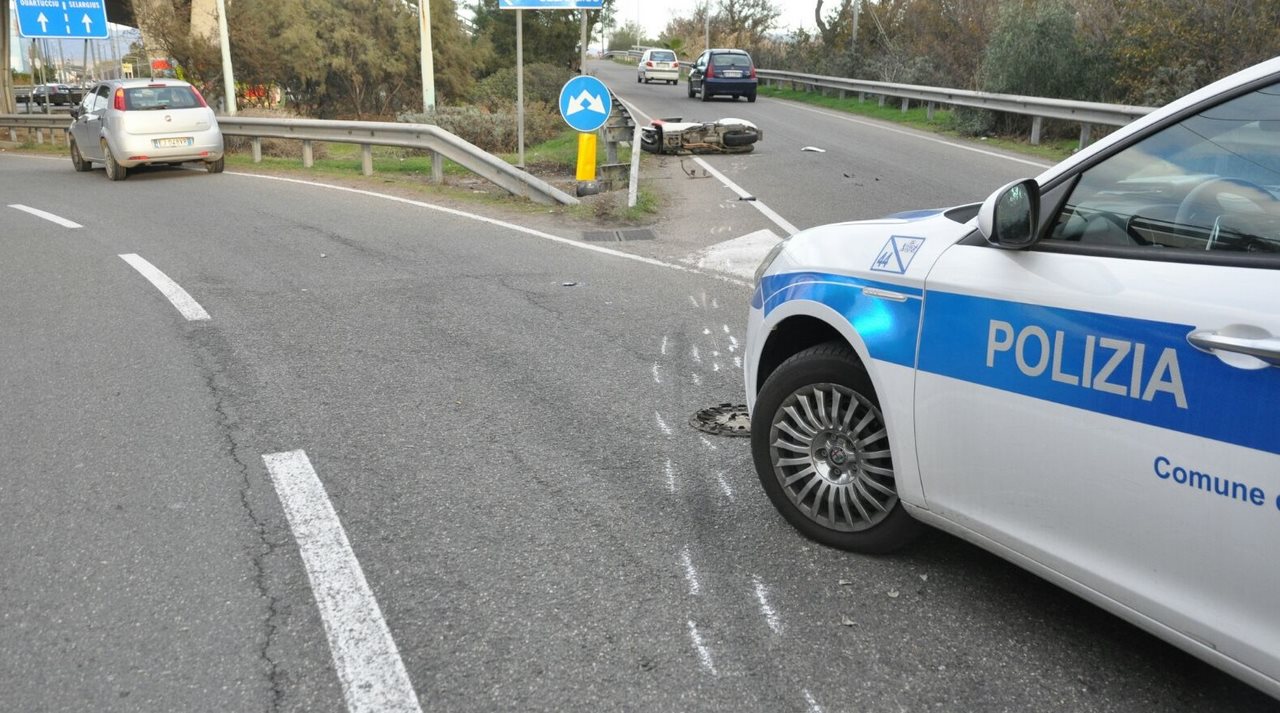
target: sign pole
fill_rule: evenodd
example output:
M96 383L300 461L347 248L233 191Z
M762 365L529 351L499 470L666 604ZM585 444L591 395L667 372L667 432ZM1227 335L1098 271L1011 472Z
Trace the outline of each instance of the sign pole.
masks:
M578 151L576 169L576 180L580 182L590 182L596 180L597 137L596 133L580 133L578 139Z
M227 112L231 117L236 115L236 104L235 85L230 53L225 0L217 0L218 22L225 97L226 97L225 105Z
M517 66L517 109L518 131L518 159L517 168L525 168L525 131L524 98L523 53L523 10L516 9L516 44Z
M434 66L430 16L430 0L420 0L419 6L420 24L420 61L423 84L423 112L428 113L434 111L436 103L434 79Z
M587 18L588 14L586 9L581 9L580 58L579 73L584 75L587 74L586 62L587 56L588 30Z

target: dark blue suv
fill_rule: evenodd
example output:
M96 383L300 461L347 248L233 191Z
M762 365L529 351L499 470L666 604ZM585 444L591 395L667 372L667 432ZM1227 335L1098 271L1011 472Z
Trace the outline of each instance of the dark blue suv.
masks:
M715 95L728 95L733 98L744 96L750 102L755 102L757 94L757 73L750 55L745 51L737 49L709 49L700 54L689 70L688 79L688 97L692 98L699 94L703 102Z

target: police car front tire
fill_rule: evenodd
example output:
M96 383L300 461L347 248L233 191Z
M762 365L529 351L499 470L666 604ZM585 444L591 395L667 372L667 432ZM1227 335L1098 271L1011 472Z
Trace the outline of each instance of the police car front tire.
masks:
M836 548L872 554L896 550L915 539L924 527L908 515L898 498L891 450L883 414L867 373L850 349L843 344L831 343L814 346L790 357L769 376L758 396L751 420L752 451L757 473L770 500L787 521L811 539Z

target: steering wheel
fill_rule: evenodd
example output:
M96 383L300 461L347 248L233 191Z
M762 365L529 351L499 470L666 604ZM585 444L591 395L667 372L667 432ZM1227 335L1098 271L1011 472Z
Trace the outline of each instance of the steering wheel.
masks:
M1224 214L1241 213L1260 213L1267 212L1263 205L1277 202L1277 198L1261 186L1243 179L1215 177L1205 181L1191 190L1179 205L1175 219L1175 226L1196 226L1210 228L1215 236L1217 231L1217 219ZM1226 204L1222 200L1224 196L1228 198Z

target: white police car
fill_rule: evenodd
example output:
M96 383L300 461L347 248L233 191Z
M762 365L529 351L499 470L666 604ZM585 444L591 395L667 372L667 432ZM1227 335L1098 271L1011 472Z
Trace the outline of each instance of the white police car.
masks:
M905 545L926 523L967 539L1047 578L1275 696L1280 693L1280 382L1280 90L1279 57L1215 83L1141 119L1036 178L1006 185L981 204L808 229L781 243L760 266L752 299L744 371L752 419L752 453L764 490L787 521L818 542L873 554Z

